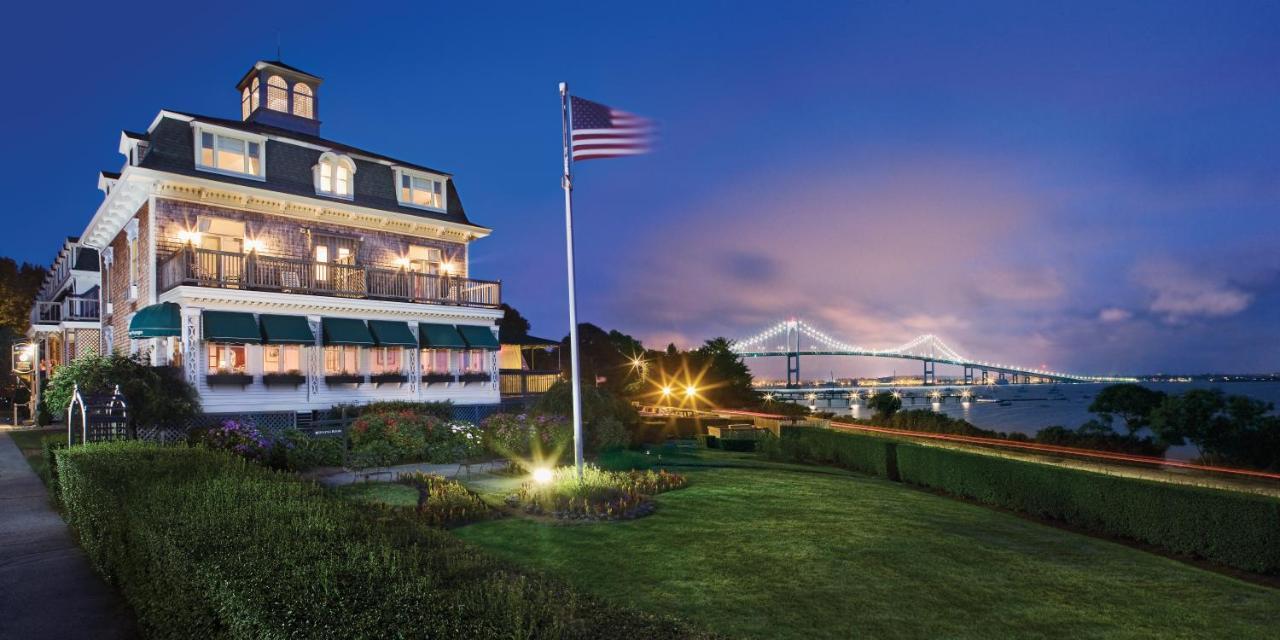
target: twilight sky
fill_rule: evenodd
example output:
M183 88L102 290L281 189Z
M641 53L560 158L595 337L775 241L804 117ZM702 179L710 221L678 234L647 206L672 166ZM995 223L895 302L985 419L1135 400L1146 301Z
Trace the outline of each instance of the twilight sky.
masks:
M663 142L654 156L580 164L575 195L581 318L634 334L652 346L691 344L713 336L745 337L785 317L798 316L849 342L886 347L923 332L936 332L967 356L1089 373L1280 371L1280 3L1149 3L811 3L581 3L541 9L530 3L429 3L410 5L308 2L289 9L230 3L71 6L57 2L11 10L0 45L9 66L8 98L0 103L8 153L0 155L7 227L0 253L47 264L63 236L80 233L100 199L95 172L122 165L116 149L120 128L144 130L161 107L237 118L236 81L255 59L274 58L278 31L285 61L321 76L320 109L325 137L452 171L471 219L496 230L472 248L472 274L504 280L504 296L533 320L535 333L558 338L566 332L558 81L567 80L576 94L660 120ZM807 375L887 373L900 362L810 363Z

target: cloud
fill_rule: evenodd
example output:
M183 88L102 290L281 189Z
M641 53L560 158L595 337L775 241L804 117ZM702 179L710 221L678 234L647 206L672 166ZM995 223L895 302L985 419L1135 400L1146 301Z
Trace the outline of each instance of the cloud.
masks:
M1169 261L1157 261L1140 264L1134 271L1134 280L1149 291L1149 310L1171 323L1180 323L1193 318L1217 318L1235 315L1245 310L1253 300L1253 295L1227 282L1224 277L1201 270L1197 270Z
M1098 320L1105 323L1116 323L1128 320L1133 317L1133 313L1126 309L1114 307L1110 307L1100 310L1098 316Z

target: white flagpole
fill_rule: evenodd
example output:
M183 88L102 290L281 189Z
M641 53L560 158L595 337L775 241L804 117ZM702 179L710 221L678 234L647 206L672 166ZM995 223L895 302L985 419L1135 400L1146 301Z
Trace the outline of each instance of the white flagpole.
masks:
M563 175L562 182L565 198L565 216L570 334L574 448L576 476L580 481L583 476L583 431L581 401L581 383L579 369L579 356L578 325L576 317L576 295L572 217L572 186L571 153L572 113L570 106L567 83L561 82L559 86L562 104Z

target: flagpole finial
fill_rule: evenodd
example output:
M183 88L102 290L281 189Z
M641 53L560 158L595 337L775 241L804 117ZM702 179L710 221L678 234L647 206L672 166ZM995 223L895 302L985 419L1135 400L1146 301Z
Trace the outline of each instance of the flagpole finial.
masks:
M560 93L563 97L567 92L567 83L563 82L559 82L559 89Z

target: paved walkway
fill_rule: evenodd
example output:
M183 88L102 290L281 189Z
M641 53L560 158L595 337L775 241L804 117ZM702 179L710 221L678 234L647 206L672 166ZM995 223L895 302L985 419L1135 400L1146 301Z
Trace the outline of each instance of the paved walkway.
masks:
M99 640L133 638L137 636L131 612L117 592L94 573L84 553L73 541L66 525L49 503L45 488L7 433L0 431L0 637L26 640L88 638Z
M331 469L302 475L327 486L338 486L367 481L391 482L401 473L421 472L439 475L448 478L464 478L469 475L484 473L504 468L507 463L503 460L487 462L464 465L455 463L441 464L418 463L377 468L356 472L337 469Z

